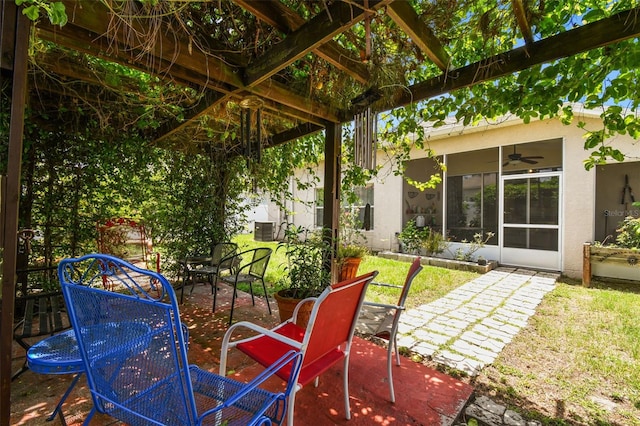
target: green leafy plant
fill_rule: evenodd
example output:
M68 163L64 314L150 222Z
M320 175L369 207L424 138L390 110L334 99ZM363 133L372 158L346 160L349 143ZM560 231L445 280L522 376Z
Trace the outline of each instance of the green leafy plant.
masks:
M426 250L427 255L436 255L441 253L445 250L446 244L444 237L441 233L436 231L432 229L426 229L428 230L426 238L422 243L422 247Z
M21 6L21 5L25 6L22 13L32 21L36 21L39 17L41 10L45 12L49 18L51 24L56 25L63 26L67 23L68 19L66 12L65 5L59 1L37 0L15 0L16 5Z
M350 211L344 211L340 216L340 233L337 254L338 263L341 259L350 258L361 258L368 254L369 250L366 244L366 238L361 231L361 224L356 214Z
M492 232L486 232L483 236L483 234L479 232L475 234L472 241L464 240L460 242L467 244L464 248L459 246L453 253L451 250L450 244L447 244L446 249L452 256L454 259L468 262L474 260L474 254L480 249L485 246L488 241L496 234Z
M640 248L640 218L635 218L631 216L627 216L623 221L619 228L617 229L618 235L616 239L616 244L621 247L626 248Z
M365 256L369 253L369 249L365 246L354 244L348 244L344 245L338 245L338 251L337 255L338 259L351 258L361 258Z
M421 249L428 238L429 231L428 228L422 227L418 227L413 219L407 222L407 223L398 237L402 243L404 252L412 254L419 254Z
M284 274L276 283L276 287L283 296L300 299L319 295L330 283L330 273L324 266L324 254L328 246L323 240L320 232L314 232L300 226L288 224L284 232L284 239L278 246L276 250L285 250L286 262L284 266Z

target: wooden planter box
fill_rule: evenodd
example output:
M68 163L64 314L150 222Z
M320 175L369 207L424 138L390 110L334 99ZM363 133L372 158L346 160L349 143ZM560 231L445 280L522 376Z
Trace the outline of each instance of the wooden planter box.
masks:
M583 247L583 286L590 286L592 276L625 280L640 281L640 250L606 246L594 246L589 243L585 243Z

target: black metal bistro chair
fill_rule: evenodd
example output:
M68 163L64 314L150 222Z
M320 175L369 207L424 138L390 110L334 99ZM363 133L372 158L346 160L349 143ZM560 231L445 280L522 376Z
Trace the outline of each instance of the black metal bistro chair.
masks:
M272 252L271 248L255 248L233 255L226 259L234 264L239 264L233 270L231 275L221 276L220 280L233 286L233 292L229 322L229 326L232 322L235 300L237 297L237 284L243 282L249 284L252 303L255 307L255 300L253 290L253 283L261 281L269 313L271 315L271 310L265 284L264 277Z
M180 302L182 303L184 298L184 290L185 286L191 283L191 288L190 293L192 293L198 278L203 278L208 282L211 287L211 291L214 296L213 311L215 312L217 290L216 285L218 276L224 272L231 271L234 266L231 257L237 253L238 247L236 243L228 242L222 242L214 245L211 256L196 256L188 257L182 262L183 270L183 279Z

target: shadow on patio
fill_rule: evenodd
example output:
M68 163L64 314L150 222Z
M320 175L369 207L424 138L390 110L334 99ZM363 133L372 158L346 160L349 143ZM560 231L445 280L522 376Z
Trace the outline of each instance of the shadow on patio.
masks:
M352 350L349 373L352 420L344 419L344 406L340 365L336 366L320 377L319 387L307 386L296 395L295 423L299 425L425 425L451 425L472 394L473 387L404 357L401 367L393 367L397 402L393 404L389 402L388 387L386 381L386 350L368 341L355 337ZM221 342L227 327L231 295L231 288L219 283L216 313L211 315L212 299L208 285L198 284L191 295L185 294L185 303L180 305L181 319L189 326L190 334L189 361L213 372L218 371ZM45 421L72 380L72 375L41 375L28 371L12 383L11 425L49 425L62 423L58 417L53 423ZM249 294L241 294L233 314L236 321L247 320L269 327L275 325L279 319L275 301L271 301L273 315L269 315L263 299L258 300L253 308ZM93 404L85 381L82 377L62 408L68 425L80 425ZM230 352L228 365L239 380L248 380L262 369L237 350ZM18 369L24 361L24 352L14 342L13 369ZM120 424L105 416L95 415L91 425ZM266 385L274 390L284 388L282 383L274 379Z

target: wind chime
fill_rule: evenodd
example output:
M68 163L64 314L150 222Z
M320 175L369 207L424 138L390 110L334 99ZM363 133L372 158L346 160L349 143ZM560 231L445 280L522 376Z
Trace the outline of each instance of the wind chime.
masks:
M359 109L354 116L354 163L358 166L370 170L375 169L376 165L377 131L377 114L371 111L371 104L382 97L376 88L370 88L362 94L351 100L352 105ZM361 53L362 61L368 64L371 58L371 14L367 11L365 15L364 23L365 27L365 50ZM365 0L364 5L366 11L368 9L368 0Z
M262 149L262 132L261 109L265 103L261 99L255 96L247 96L241 100L239 104L241 108L240 113L240 136L242 152L246 160L247 167L252 177L252 189L254 193L257 192L256 170L255 165L261 163Z
M355 114L354 119L354 163L358 166L370 170L375 169L376 165L377 131L377 114L372 112L370 104L366 109Z
M255 96L247 96L241 100L239 104L241 108L240 113L240 137L242 152L247 162L247 166L249 169L254 162L258 164L261 162L262 148L262 132L261 109L264 104L262 100Z

